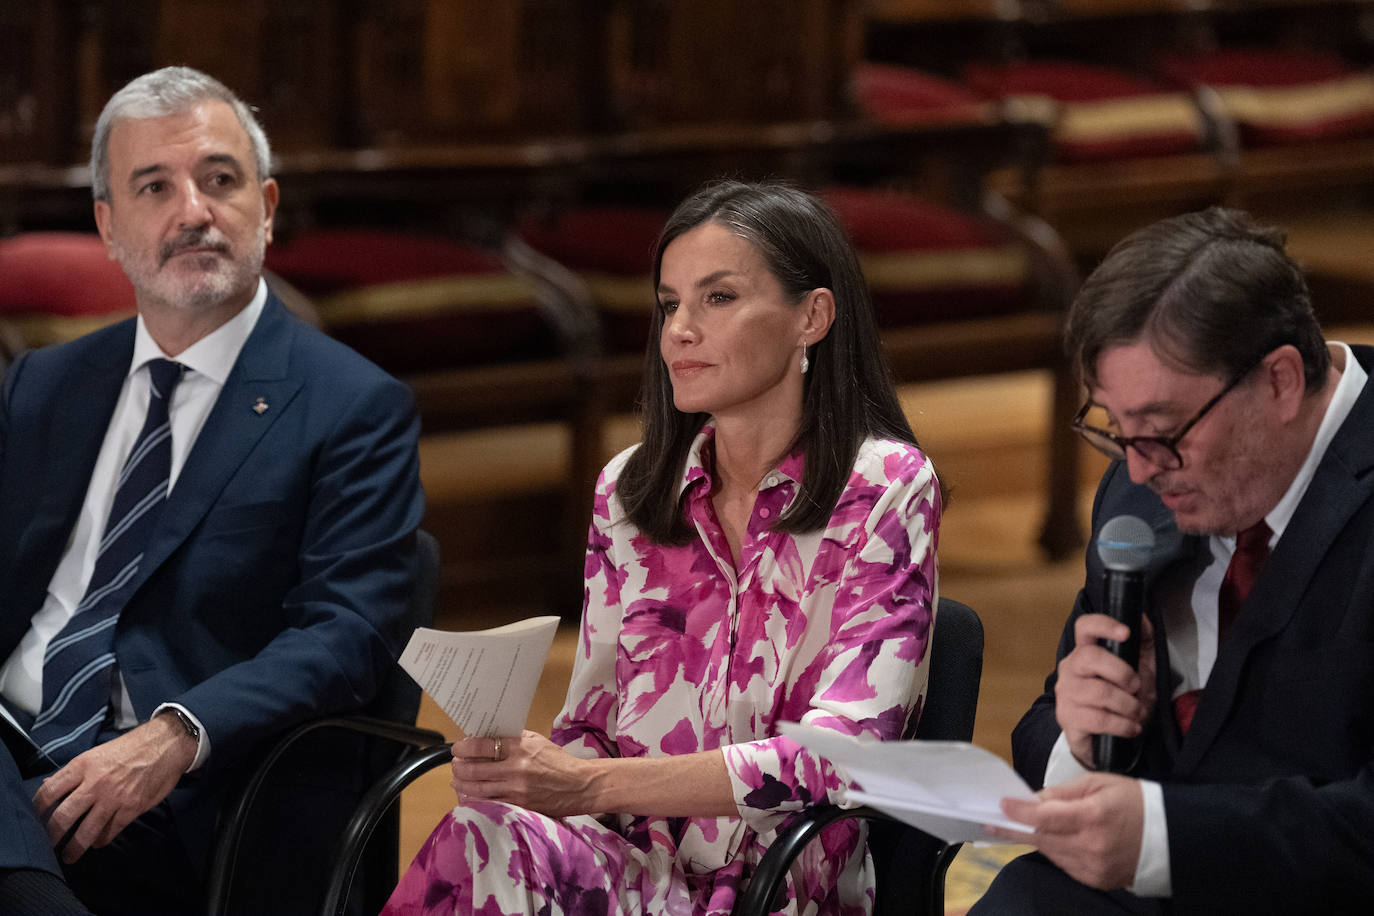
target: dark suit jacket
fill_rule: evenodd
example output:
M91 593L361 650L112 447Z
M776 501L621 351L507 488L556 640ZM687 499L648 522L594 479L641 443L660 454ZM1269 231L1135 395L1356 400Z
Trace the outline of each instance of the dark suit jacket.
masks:
M313 715L363 705L372 698L409 635L401 629L415 559L414 534L422 514L417 452L418 425L408 389L352 351L300 322L271 295L187 458L138 573L141 583L120 616L115 644L118 666L141 721L161 702L180 702L202 721L212 743L208 764L183 779L168 801L181 833L208 841L225 772L263 739ZM70 535L132 354L134 323L130 320L61 346L34 351L16 361L5 378L0 424L0 658L12 652L30 624ZM8 848L0 837L0 865ZM260 397L268 409L252 410Z
M1168 698L1172 695L1164 623L1149 596L1162 575L1208 555L1204 539L1179 535L1171 514L1148 489L1132 485L1120 461L1106 471L1094 507L1093 531L1118 514L1133 514L1149 522L1162 546L1146 573L1147 607L1156 631L1159 704L1143 738L1141 759L1131 774L1163 783L1175 911L1192 913L1341 911L1353 901L1374 899L1374 497L1374 349L1354 346L1355 356L1372 378L1327 450L1301 503L1221 647L1189 733L1182 739ZM1013 732L1015 767L1036 787L1042 782L1050 751L1058 736L1051 674L1043 693ZM1059 646L1059 659L1072 649L1073 617L1100 610L1103 567L1090 544L1086 580Z

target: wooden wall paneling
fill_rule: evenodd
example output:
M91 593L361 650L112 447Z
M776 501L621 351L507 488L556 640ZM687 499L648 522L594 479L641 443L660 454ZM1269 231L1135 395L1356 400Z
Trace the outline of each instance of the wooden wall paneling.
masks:
M157 7L153 67L172 65L188 65L214 76L245 100L254 101L261 98L263 86L262 66L266 19L267 0L239 0L231 4L216 0L161 0ZM121 83L117 81L111 89L117 89ZM128 76L135 76L145 68Z
M1023 14L1022 4L1016 0L867 0L868 17L875 21L899 22L903 23L963 20L1012 20L1021 18Z
M352 95L358 100L356 143L368 146L498 140L575 132L582 126L587 106L588 81L583 53L591 37L590 0L505 0L489 3L472 0L360 0L352 44L354 58Z
M521 0L520 19L515 25L518 35L513 77L519 87L519 99L515 122L503 127L508 137L520 134L538 136L569 134L596 127L596 96L605 84L599 74L604 51L604 3L600 0Z
M257 106L274 149L284 151L328 148L343 144L348 131L344 112L351 99L347 98L342 19L346 13L345 4L332 0L274 0L265 7L260 35L262 48L252 94L247 100Z
M858 26L858 6L851 0L759 0L748 4L719 0L619 0L608 22L608 83L622 128L632 129L689 124L759 124L833 117L842 109L848 53L858 44L852 37Z
M421 90L432 129L441 134L457 137L465 131L485 133L514 122L519 110L520 87L518 74L520 8L517 2L467 3L450 0L429 0L426 6Z
M69 7L58 0L41 0L31 3L0 3L0 162L37 162L60 164L67 162L73 99L71 81L64 76L69 62Z
M350 40L350 96L355 103L351 113L350 146L392 145L405 139L407 128L416 129L425 122L423 58L417 45L417 37L424 35L426 0L360 0L355 4Z

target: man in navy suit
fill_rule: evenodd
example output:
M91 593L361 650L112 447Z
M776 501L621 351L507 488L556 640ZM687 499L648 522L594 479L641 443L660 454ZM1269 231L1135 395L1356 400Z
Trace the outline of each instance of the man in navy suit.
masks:
M1085 283L1068 316L1066 340L1087 385L1089 400L1075 427L1115 460L1101 481L1094 509L1094 532L1116 516L1134 515L1151 526L1156 547L1144 571L1145 610L1139 666L1133 669L1098 643L1127 638L1127 628L1103 613L1103 563L1089 546L1087 580L1060 641L1057 668L1013 735L1015 766L1033 786L1045 786L1035 802L1003 801L1006 814L1034 828L1037 852L1008 864L974 913L1268 913L1363 911L1374 896L1374 546L1374 349L1324 341L1300 271L1284 252L1282 236L1233 211L1215 209L1162 221L1122 241ZM1090 737L1096 733L1131 742L1136 752L1124 775L1096 772Z
M166 494L121 587L130 591L112 625L114 665L100 685L95 739L65 737L51 744L56 764L0 750L0 912L82 912L71 888L93 909L147 912L193 910L226 775L262 740L320 712L361 707L373 697L408 635L402 629L423 502L418 481L417 422L408 390L367 361L289 315L260 276L278 197L265 136L248 108L219 82L188 68L168 68L137 78L111 99L97 124L91 161L95 214L101 237L137 289L138 317L64 345L32 352L13 363L0 400L0 696L18 723L37 732L53 703L44 688L45 655L91 597L93 571L113 535L112 503L131 471L120 472L161 395L151 367L175 361L163 422L170 431Z

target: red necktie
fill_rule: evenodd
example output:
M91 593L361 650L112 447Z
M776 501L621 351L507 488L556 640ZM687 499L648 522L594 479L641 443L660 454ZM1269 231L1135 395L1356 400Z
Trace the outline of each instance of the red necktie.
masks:
M1262 519L1253 526L1238 533L1236 547L1221 584L1218 596L1218 651L1241 606L1267 562L1269 551L1269 542L1272 532ZM1177 720L1183 733L1187 734L1202 693L1200 688L1181 695L1174 701Z

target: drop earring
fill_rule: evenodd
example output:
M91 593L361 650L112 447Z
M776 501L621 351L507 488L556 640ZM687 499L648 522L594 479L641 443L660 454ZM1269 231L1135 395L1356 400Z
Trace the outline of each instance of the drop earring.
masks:
M806 351L806 346L803 342L802 347L802 353L800 361L800 370L803 375L808 372L810 363Z

